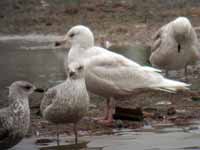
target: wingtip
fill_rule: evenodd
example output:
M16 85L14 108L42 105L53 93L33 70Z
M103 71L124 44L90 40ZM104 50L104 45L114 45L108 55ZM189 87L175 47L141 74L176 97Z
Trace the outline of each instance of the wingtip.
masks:
M162 71L162 70L155 68L147 66L143 66L143 68L147 71L149 71L161 73Z

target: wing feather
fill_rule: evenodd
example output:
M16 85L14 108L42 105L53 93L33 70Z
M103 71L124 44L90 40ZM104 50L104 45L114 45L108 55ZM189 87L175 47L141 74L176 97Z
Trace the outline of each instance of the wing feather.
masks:
M41 102L40 109L41 113L42 112L51 104L52 104L53 101L57 94L57 93L56 89L52 88L50 89L45 93Z
M112 87L112 90L119 90L129 92L133 91L133 89L138 88L150 87L153 83L158 82L161 80L161 75L160 75L153 71L149 70L146 69L138 64L131 61L130 61L122 56L116 55L112 55L102 54L90 58L88 63L87 70L87 78L90 80L95 80L96 84L101 87L103 88L107 88L107 89Z

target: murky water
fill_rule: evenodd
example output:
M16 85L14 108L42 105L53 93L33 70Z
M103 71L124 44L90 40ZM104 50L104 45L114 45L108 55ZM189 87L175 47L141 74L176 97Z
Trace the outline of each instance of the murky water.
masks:
M60 39L60 36L39 36L31 35L23 37L19 36L13 37L8 36L4 37L0 37L0 66L1 70L0 79L0 104L6 104L5 99L7 96L7 90L4 88L16 80L28 80L39 86L46 88L65 80L65 76L63 64L63 59L66 55L66 51L63 49L54 49L53 42ZM78 148L73 145L69 146L71 144L64 142L70 137L66 137L61 138L63 144L69 145L61 149L70 150L74 149L79 150L134 150L171 150L186 149L191 150L200 149L200 129L198 127L189 129L181 128L167 128L149 132L137 132L128 130L115 131L113 135L107 135L88 137L80 137L81 141L86 141L85 144L81 144ZM123 52L123 47L119 47L114 49L115 51L121 53L130 58L142 64L148 64L148 60L149 52L143 48L141 49L134 50L135 48L126 47ZM37 138L28 138L30 139L25 139L12 150L39 150L43 145L35 145ZM54 141L45 145L51 147L51 149L55 149L56 142Z
M79 138L82 143L77 146L64 141L72 140L72 138L66 137L61 137L61 146L62 144L61 150L134 150L132 149L141 150L185 150L183 149L192 150L200 150L200 131L199 127L194 130L187 129L183 128L163 128L165 129L156 130L156 132L141 132L135 132L134 130L130 130L124 129L113 133L113 135L108 135L84 137ZM38 145L35 144L36 138L29 139L25 139L13 149L15 150L27 150L27 148L30 150L55 150L57 149L55 141L44 146Z
M6 102L2 100L7 97L7 90L5 87L9 86L13 81L18 80L26 80L32 82L38 86L46 88L61 81L65 79L64 69L63 64L63 59L66 53L64 49L52 49L54 40L50 37L49 41L43 37L38 37L34 38L30 36L23 39L17 36L16 38L8 38L9 36L5 38L1 37L0 40L0 66L1 70L0 77L0 104L4 103ZM45 46L49 49L44 49Z

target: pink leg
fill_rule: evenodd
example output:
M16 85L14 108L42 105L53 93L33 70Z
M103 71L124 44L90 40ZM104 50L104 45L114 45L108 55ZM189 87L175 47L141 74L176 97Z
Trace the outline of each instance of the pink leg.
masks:
M109 115L110 101L109 97L107 100L106 98L106 107L104 108L105 114L104 116L95 118L95 120L99 121L106 120L108 119Z
M110 99L107 99L106 102L105 115L103 119L103 120L107 120L109 118L110 108Z
M105 112L106 112L105 115L104 119L100 120L99 119L99 123L109 126L112 125L113 119L113 106L114 104L113 103L114 99L113 98L109 98L108 100L107 98L107 104Z

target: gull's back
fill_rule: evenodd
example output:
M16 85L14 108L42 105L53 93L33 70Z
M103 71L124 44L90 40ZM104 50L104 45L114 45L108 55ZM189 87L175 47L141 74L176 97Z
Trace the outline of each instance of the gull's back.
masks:
M28 131L29 126L30 122L30 112L29 108L25 108L20 104L16 102L7 107L0 109L0 147L2 150L10 148L17 144L17 143L21 141Z
M87 111L89 103L89 98L85 85L85 81L77 80L79 81L73 80L69 80L69 79L64 82L50 89L46 92L41 104L41 110L43 114L44 118L51 122L58 124L61 123L75 123L79 121L85 114Z
M73 51L69 55L69 64L75 61L83 60L85 64L86 74L86 84L88 89L92 92L105 97L129 95L136 88L141 88L151 86L152 83L162 80L159 74L153 72L146 69L135 62L119 54L110 51L103 48L94 46L82 52L77 54L77 51L72 49L69 51ZM153 68L150 69L154 70Z
M173 25L174 21L171 22L165 25L157 32L154 40L153 45L152 53L150 57L150 61L153 65L162 69L173 70L184 68L187 65L191 65L196 63L200 59L199 44L197 36L195 31L189 22L189 34L184 35L183 33L182 38L182 39L179 44L175 38L175 33ZM183 19L183 23L180 26L184 24L185 20L186 22L190 21L188 20ZM177 45L180 44L180 46ZM186 36L188 37L183 37Z
M81 27L78 33L79 34L75 34L76 36L71 37L71 42L72 46L69 52L68 59L68 64L75 62L81 61L85 64L86 80L87 89L92 92L99 95L110 98L110 97L121 96L126 96L131 94L135 89L140 88L148 88L169 90L176 91L176 89L181 88L185 89L188 85L183 83L174 81L170 81L166 79L156 72L161 70L150 67L142 66L135 62L119 54L115 53L103 48L94 46L94 41L86 39L93 39L93 34L91 34L91 31L88 31L88 28L83 32ZM89 32L87 36L85 32ZM70 36L70 31L68 32ZM72 27L71 31L73 31Z

